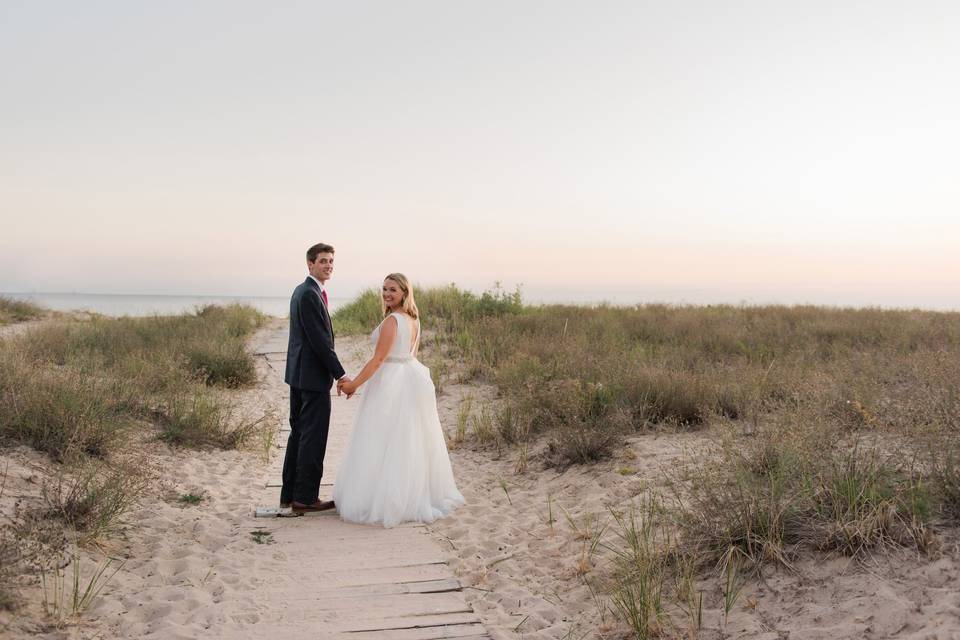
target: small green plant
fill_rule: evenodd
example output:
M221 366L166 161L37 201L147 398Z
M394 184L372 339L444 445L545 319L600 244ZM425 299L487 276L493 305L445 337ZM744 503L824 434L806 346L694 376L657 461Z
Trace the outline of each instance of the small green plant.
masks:
M179 502L189 505L195 505L200 503L204 498L203 494L186 493L180 495L178 499Z
M602 589L591 578L585 578L584 583L587 587L599 616L601 626L606 625L606 617L609 611L609 606L603 595Z
M526 473L528 466L528 443L524 442L518 446L518 457L515 465L514 472L519 475Z
M583 519L583 528L577 528L571 523L575 527L576 538L582 541L581 552L576 568L576 573L582 577L586 575L593 567L593 557L601 544L604 534L608 527L608 523L601 521L600 514L586 514Z
M508 502L512 507L512 500L509 495L508 486L505 480L501 477L499 481L500 486L508 500Z
M667 573L667 550L671 547L670 540L654 524L656 516L663 510L658 497L647 497L639 509L639 515L635 507L623 512L613 509L609 510L616 524L616 532L619 542L615 544L604 543L605 547L614 552L616 561L614 584L611 598L614 612L620 620L628 625L636 638L647 639L659 633L662 627L664 586Z
M493 443L497 441L496 433L493 426L493 421L490 412L485 406L480 412L472 415L472 433L478 443L482 445Z
M520 425L519 417L511 403L504 403L495 414L496 427L498 435L501 441L508 445L513 444L524 437L523 430Z
M58 627L63 626L69 617L79 615L87 610L106 585L124 565L123 561L118 562L112 558L105 559L85 582L81 577L80 560L77 555L72 555L70 563L73 578L68 581L64 568L57 566L52 569L41 568L42 605L45 614L53 619ZM107 572L116 562L116 566L108 576Z
M548 515L547 523L552 533L554 530L554 524L556 521L553 510L553 499L552 494L548 493L547 497L547 501Z
M740 567L740 557L737 548L731 548L724 563L724 583L722 587L722 593L724 605L724 626L726 626L729 614L738 599L744 584L741 574Z
M458 444L462 443L466 438L468 422L472 411L473 401L473 395L466 395L460 404L458 410L456 428L454 442Z
M265 412L260 420L253 424L246 427L247 433L257 444L256 449L264 461L268 461L279 434L277 427L279 420L276 412L269 407Z
M273 544L272 533L271 531L260 529L256 529L251 532L251 536L253 540L256 544Z
M660 620L662 611L660 602L662 585L660 581L661 576L653 573L638 573L633 579L620 582L612 596L612 602L615 612L620 619L628 625L637 640L646 640L657 635L661 627Z
M674 564L675 572L675 594L680 609L685 612L688 620L689 636L694 639L699 636L703 622L703 591L697 589L696 578L696 563L691 555L683 553L678 553Z
M436 393L439 394L443 393L448 367L446 360L439 358L431 362L430 371L431 377Z

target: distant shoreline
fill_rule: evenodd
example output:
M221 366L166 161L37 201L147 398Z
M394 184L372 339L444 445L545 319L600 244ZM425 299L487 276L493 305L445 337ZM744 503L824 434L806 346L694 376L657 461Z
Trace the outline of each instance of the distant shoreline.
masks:
M127 315L140 316L158 313L179 313L192 311L197 305L234 303L249 304L269 315L279 317L287 317L289 300L288 295L272 296L207 294L133 294L70 292L21 292L0 292L0 296L31 302L55 311L87 311L109 315ZM916 310L949 313L960 312L960 303L953 307L942 305L873 304L858 301L843 303L835 301L816 300L734 299L725 300L708 298L702 299L656 294L639 293L634 301L619 298L603 300L564 300L523 296L523 304L527 306L556 305L594 307L604 305L615 307L632 307L638 305L661 304L671 306L744 306L751 307L774 306L809 306L840 309L859 309L870 308L907 311ZM330 306L334 311L356 299L360 292L349 296L330 296Z
M199 307L211 304L228 304L237 303L249 305L268 315L284 318L288 313L289 298L279 296L180 295L146 294L122 294L23 292L1 292L0 296L33 303L44 308L56 311L84 311L113 316L145 316L157 314L173 314L190 312ZM332 308L345 303L349 300L335 297L331 301Z

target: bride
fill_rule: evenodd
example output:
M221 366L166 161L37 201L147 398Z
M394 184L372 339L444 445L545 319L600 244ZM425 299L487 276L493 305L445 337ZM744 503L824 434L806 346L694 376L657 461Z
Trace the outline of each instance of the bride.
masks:
M340 391L351 397L362 384L368 383L360 402L347 448L334 484L333 498L342 519L360 523L381 523L387 528L406 521L433 522L465 502L455 483L438 414L434 387L429 370L416 359L420 337L419 313L409 281L403 274L395 273L384 278L381 304L385 318L371 335L376 352L355 378L341 386Z

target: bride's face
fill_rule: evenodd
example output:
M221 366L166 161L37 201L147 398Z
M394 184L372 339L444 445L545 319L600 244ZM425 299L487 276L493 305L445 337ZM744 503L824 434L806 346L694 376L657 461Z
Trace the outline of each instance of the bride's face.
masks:
M403 292L399 284L392 280L386 279L383 284L382 292L382 296L385 304L388 309L395 309L401 306L403 299Z

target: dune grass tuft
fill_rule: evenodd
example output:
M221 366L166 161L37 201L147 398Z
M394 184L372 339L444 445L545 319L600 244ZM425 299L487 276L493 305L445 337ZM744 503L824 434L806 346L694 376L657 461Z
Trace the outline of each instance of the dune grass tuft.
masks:
M44 312L42 308L32 303L13 299L5 296L0 296L0 326L40 318Z

